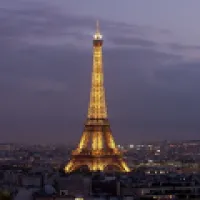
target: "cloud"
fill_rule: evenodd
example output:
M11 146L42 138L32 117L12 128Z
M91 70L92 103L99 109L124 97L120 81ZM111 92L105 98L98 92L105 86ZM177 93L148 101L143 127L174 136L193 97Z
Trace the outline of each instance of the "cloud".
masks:
M4 6L0 11L0 53L1 57L0 64L0 117L1 137L5 140L9 140L27 142L38 142L38 138L43 142L78 142L87 112L92 64L92 35L94 31L95 17L87 17L61 13L58 8L53 8L47 3L27 3L21 0L21 4ZM200 70L198 61L191 60L187 61L182 58L187 54L176 53L180 51L167 43L168 51L162 49L160 43L147 36L149 32L156 35L169 34L165 31L151 28L114 22L107 20L101 20L101 28L105 38L104 56L105 82L109 115L114 135L118 141L140 141L146 139L177 139L182 133L182 138L197 137L200 129L198 120L200 116L197 111L200 110L199 103L200 98L199 81Z
M135 38L131 37L130 38L126 37L113 37L115 38L110 38L112 42L116 45L121 46L129 46L136 47L134 46L145 47L155 47L157 44L155 42L139 38Z
M186 45L180 44L176 44L172 43L174 44L169 44L169 45L172 49L181 50L200 50L200 46L196 45L198 46L192 45Z
M2 40L15 45L16 45L17 41L21 46L25 44L36 45L52 45L56 46L61 45L72 44L77 45L77 40L80 42L91 39L92 34L94 33L95 23L96 20L95 17L89 17L85 16L83 17L70 14L69 13L65 14L59 11L58 7L52 7L44 1L32 3L23 1L20 1L23 9L15 8L10 8L10 6L5 7L1 9L0 19L1 21L1 31L0 35ZM148 36L152 34L160 34L158 35L166 34L167 30L161 30L146 26L132 25L124 23L118 23L106 20L101 20L101 27L106 36L110 42L112 40L115 44L122 45L127 45L154 46L157 44L149 39L148 40ZM89 43L80 43L85 46L89 46Z

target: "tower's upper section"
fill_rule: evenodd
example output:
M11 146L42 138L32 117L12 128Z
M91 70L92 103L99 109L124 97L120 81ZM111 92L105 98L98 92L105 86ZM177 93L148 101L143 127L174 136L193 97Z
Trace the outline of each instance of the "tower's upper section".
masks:
M94 35L93 36L93 45L95 46L99 46L100 44L100 47L103 43L103 36L100 32L99 23L97 20L96 25L96 31Z
M100 33L99 29L99 25L97 21L97 28L93 38L93 61L92 80L91 91L90 96L90 100L88 112L88 119L93 119L97 120L102 119L107 119L107 109L105 100L104 81L103 67L102 48L102 42L103 44L102 36Z

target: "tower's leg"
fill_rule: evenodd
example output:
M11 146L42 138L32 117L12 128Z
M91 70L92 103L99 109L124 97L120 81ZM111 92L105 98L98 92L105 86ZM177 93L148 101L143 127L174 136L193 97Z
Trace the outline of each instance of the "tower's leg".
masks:
M125 161L121 160L120 162L119 160L119 165L122 170L122 171L126 172L130 172L130 170L128 166Z
M74 170L75 164L74 160L70 160L68 164L65 166L64 171L67 173L72 172Z
M111 158L111 160L107 160L105 165L104 166L104 167L105 172L107 168L110 167L115 167L118 171L125 172L130 172L130 169L129 168L123 159L119 158L119 159L113 161Z
M88 170L92 171L92 167L93 167L92 163L90 159L79 159L73 158L75 159L70 160L68 164L65 166L64 171L67 173L72 173L70 172L75 171L81 168L83 169L87 168Z

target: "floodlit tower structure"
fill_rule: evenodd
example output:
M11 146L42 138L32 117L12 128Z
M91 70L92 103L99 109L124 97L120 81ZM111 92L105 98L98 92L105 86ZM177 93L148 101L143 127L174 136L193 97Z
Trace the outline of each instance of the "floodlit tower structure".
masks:
M96 32L93 36L93 64L92 79L90 97L87 120L84 126L83 134L77 147L72 153L71 158L67 165L65 167L65 172L68 173L76 170L82 167L87 166L90 171L104 171L109 170L125 172L129 172L130 170L123 158L122 152L118 148L115 143L111 130L109 120L108 122L107 108L105 98L104 79L103 66L102 55L103 37L100 32L99 24L97 20L96 28Z

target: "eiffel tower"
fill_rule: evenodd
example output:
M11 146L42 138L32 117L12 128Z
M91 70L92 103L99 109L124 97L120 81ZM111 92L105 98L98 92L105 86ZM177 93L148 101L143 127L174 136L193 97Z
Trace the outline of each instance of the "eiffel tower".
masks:
M113 138L110 126L107 115L107 109L105 99L104 80L102 58L102 51L103 39L99 29L99 25L97 21L96 32L93 37L93 62L92 83L88 113L88 116L85 124L83 133L77 148L72 152L71 159L65 167L65 172L69 173L78 169L82 167L87 166L90 171L106 171L107 169L117 171L125 172L129 172L130 170L127 165L123 159L122 153L117 147Z

